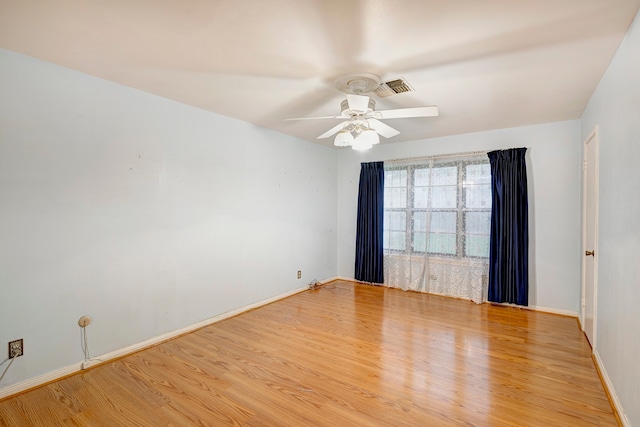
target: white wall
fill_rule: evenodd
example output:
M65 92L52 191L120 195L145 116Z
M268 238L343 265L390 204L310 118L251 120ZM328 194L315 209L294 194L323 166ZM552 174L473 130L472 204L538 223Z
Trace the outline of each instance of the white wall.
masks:
M0 52L0 350L11 340L25 338L25 355L15 360L0 388L83 360L76 321L84 313L94 318L88 330L91 354L102 354L304 286L311 280L336 276L336 150L296 139L1 49ZM304 278L295 279L300 268Z
M599 197L599 240L596 252L598 259L598 294L597 299L596 350L604 365L606 372L625 411L630 425L640 426L640 264L638 260L640 252L640 177L639 173L640 142L640 17L636 16L616 55L593 95L581 120L582 140L586 138L595 126L599 125L600 158Z
M581 238L580 219L581 163L580 156L579 121L563 122L461 135L403 143L381 144L366 152L343 150L338 153L338 276L354 278L356 211L360 162L380 161L440 154L523 147L527 147L527 164L529 200L530 246L530 305L565 312L577 313L579 309L581 259L579 250Z

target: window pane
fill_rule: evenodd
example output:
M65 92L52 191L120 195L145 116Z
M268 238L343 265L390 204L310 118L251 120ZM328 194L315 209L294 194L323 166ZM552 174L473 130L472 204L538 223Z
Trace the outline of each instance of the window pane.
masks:
M430 231L433 233L456 233L457 229L456 222L457 224L457 215L455 211L438 211L436 212L432 212L431 215Z
M429 187L415 187L414 192L414 208L426 209L428 207L428 203Z
M385 187L407 187L407 169L402 169L400 170L385 170Z
M452 186L431 187L431 209L453 208L457 208L457 186L454 185Z
M406 207L407 199L407 169L401 169L399 170L385 170L385 179L384 202L385 208L402 208Z
M402 251L406 250L406 233L397 231L386 231L387 238L385 241L384 248L392 250L402 250Z
M426 229L427 223L427 215L426 211L416 211L414 212L413 213L413 225L414 231L425 232L426 232L427 228Z
M490 221L491 213L488 211L480 211L476 212L465 212L465 256L480 257L488 257L489 253L489 244L490 240L489 236L490 232Z
M384 193L384 204L385 208L406 208L406 201L407 189L402 187L396 188L385 188Z
M431 172L432 184L433 186L442 185L456 185L458 180L457 171L457 166L449 166L445 167L434 167Z
M483 184L479 185L475 185L465 186L465 208L472 208L487 209L491 208L491 192L489 184Z
M441 254L456 255L456 234L439 234L431 233L429 236L429 244L428 249L429 253L436 253Z
M414 208L426 208L430 206L432 208L455 208L457 204L457 166L449 166L429 169L425 168L415 169L414 174ZM428 196L432 197L429 205ZM433 186L429 188L430 181Z
M385 230L401 231L405 231L407 226L406 221L406 211L384 211L384 220L383 225Z
M469 234L483 234L490 235L490 223L491 213L488 211L477 211L473 212L465 212L465 232Z
M430 217L426 211L413 211L413 227L414 231L423 232L427 232L427 222L430 221L430 231L433 233L456 233L457 229L456 223L457 221L457 215L455 211L431 211Z
M479 164L467 165L465 169L465 185L482 184L490 184L491 180L490 170L490 166L489 162L484 164Z
M427 168L416 168L414 174L414 184L416 187L421 186L428 186L429 184L429 169Z
M491 197L490 182L491 178L490 173L490 165L488 164L481 164L467 165L465 169L464 194L466 208L474 208L487 209L491 207Z
M427 168L416 168L414 171L414 201L413 206L416 208L428 208L429 186L429 178L430 170Z
M430 233L428 238L429 240L429 245L428 249L429 253L435 254L456 255L456 235L452 234ZM427 234L422 232L413 232L413 252L425 252L425 245L427 238Z
M487 235L465 235L465 256L476 257L489 257L490 237Z
M414 234L413 232L413 252L424 252L425 250L426 238L426 233L415 232Z

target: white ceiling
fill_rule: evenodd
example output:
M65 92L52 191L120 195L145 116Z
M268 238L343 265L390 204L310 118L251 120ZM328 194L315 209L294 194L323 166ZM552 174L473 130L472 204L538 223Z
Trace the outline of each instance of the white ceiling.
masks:
M336 78L347 73L366 72L378 74L384 81L404 76L416 91L377 100L377 110L438 104L440 117L387 120L402 133L386 142L396 142L579 118L592 93L606 69L640 5L640 0L321 0L47 0L0 0L0 46L95 76L308 140L331 144L331 139L319 141L315 138L338 122L330 120L284 122L287 117L338 114L344 95L334 87Z

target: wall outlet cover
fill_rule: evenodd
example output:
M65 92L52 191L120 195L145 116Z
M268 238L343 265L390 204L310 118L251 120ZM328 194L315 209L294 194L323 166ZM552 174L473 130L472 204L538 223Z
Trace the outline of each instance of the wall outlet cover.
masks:
M24 354L23 339L17 339L19 340L10 341L8 344L8 355L9 359L22 356Z

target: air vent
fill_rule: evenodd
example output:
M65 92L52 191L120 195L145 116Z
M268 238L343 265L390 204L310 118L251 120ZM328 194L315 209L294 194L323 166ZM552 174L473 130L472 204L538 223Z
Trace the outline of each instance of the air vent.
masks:
M378 96L383 98L401 93L413 91L413 89L405 79L401 78L381 83L380 86L373 92Z

